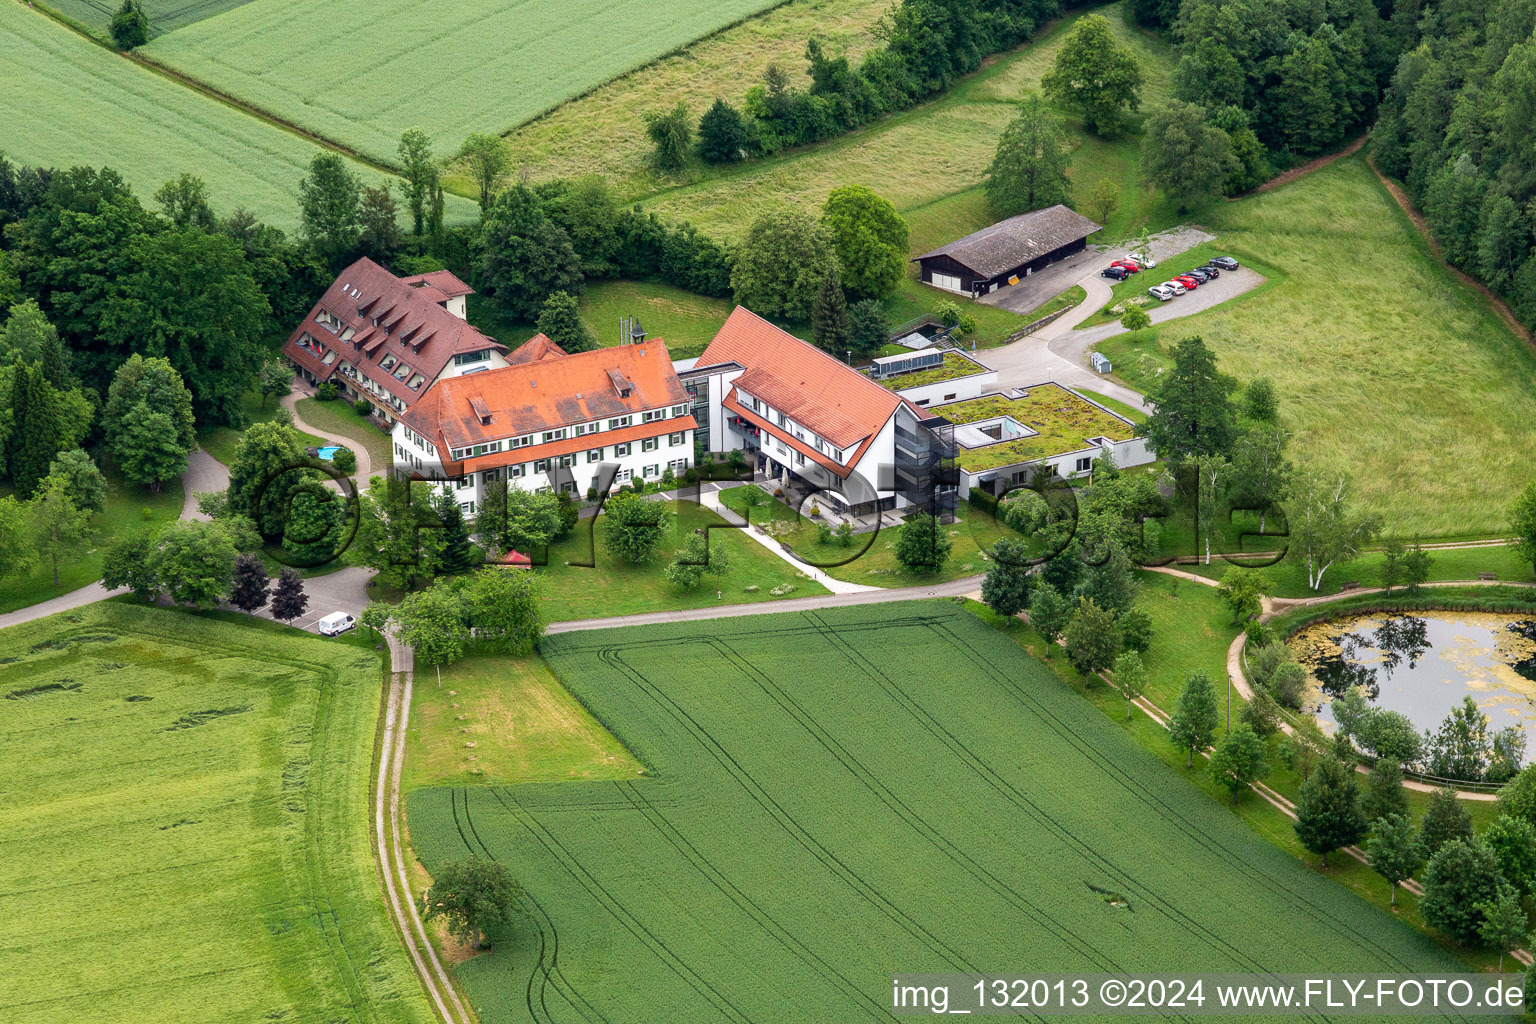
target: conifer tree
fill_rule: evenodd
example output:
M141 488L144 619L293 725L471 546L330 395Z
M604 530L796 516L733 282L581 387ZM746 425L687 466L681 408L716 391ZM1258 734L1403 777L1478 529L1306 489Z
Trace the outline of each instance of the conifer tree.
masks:
M1321 854L1326 868L1328 853L1359 841L1367 832L1367 824L1360 806L1358 790L1352 771L1335 758L1325 756L1302 786L1296 806L1297 819L1293 827L1302 845L1312 852Z
M827 273L823 279L812 309L813 338L818 346L830 353L840 356L847 350L850 337L850 325L845 294L842 288L838 271L834 268Z

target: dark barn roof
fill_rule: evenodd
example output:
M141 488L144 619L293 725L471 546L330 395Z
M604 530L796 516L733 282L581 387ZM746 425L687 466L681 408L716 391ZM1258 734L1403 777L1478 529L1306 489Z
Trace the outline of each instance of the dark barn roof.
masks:
M980 276L990 278L1014 269L1063 246L1087 237L1101 226L1062 204L1009 218L915 258L918 262L932 257L944 255L967 267Z

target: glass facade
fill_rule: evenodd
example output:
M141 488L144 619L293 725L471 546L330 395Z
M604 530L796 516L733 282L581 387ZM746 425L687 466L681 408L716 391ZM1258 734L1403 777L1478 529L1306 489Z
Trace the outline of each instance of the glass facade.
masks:
M895 483L898 494L908 502L946 520L952 517L958 503L959 470L956 461L958 451L953 435L953 425L940 416L920 420L907 409L898 410L895 425Z

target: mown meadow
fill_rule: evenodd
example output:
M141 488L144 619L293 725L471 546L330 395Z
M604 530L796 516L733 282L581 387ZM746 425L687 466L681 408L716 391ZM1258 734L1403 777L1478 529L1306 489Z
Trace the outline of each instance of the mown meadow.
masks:
M1199 962L1209 970L1445 971L1455 964L1425 937L1327 881L1252 832L995 630L950 601L553 636L542 647L556 676L646 767L648 778L419 789L407 801L413 841L428 868L472 854L504 860L528 889L527 914L487 953L460 964L457 971L484 1024L531 1019L647 1019L662 1005L673 1021L885 1019L891 971L970 971L1022 961L1039 970L1157 971Z
M1536 353L1497 319L1482 297L1459 283L1430 250L1358 155L1344 159L1272 191L1207 208L1200 219L1240 261L1250 256L1282 270L1281 278L1213 310L1100 344L1122 382L1144 393L1155 385L1176 342L1197 334L1215 351L1221 369L1242 381L1268 375L1279 387L1283 423L1294 433L1292 452L1297 463L1347 471L1359 486L1359 500L1383 514L1388 530L1408 539L1504 534L1508 503L1536 474L1530 453L1536 445Z
M7 967L0 975L0 1018L11 1024L50 1024L62 1020L134 1022L352 1021L358 1024L426 1024L433 1018L384 910L370 849L370 766L381 692L380 655L351 641L325 641L274 625L226 616L199 616L113 601L0 631L0 745L6 760L0 807L0 943Z
M147 56L298 126L383 161L394 162L400 132L417 125L432 133L440 156L452 154L471 131L502 132L673 50L773 5L773 0L715 0L707 5L678 0L576 0L558 5L539 0L465 0L449 5L413 0L350 0L321 4L300 0L256 0L152 41Z
M197 174L208 184L212 205L223 215L242 207L268 223L290 230L298 225L297 186L320 147L304 138L249 115L114 54L24 4L0 4L0 80L6 84L0 99L0 146L12 162L48 166L110 166L122 174L147 205L159 185L183 173ZM448 200L447 217L452 223L476 218L475 205L456 196ZM372 185L383 176L359 163L351 169Z

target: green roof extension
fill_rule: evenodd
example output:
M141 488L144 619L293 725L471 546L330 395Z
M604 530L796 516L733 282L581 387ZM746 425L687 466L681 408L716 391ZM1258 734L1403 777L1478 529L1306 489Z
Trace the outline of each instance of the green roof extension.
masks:
M1130 440L1137 433L1134 425L1058 384L1051 383L1029 387L1024 398L1011 398L998 394L932 407L931 412L956 424L971 423L1006 416L1035 431L1032 436L971 448L959 446L957 461L966 471L977 472L1041 460L1089 448L1089 438L1106 437L1113 441Z
M881 379L871 378L887 389L898 392L926 385L988 372L988 368L956 351L945 351L943 364L930 368Z

